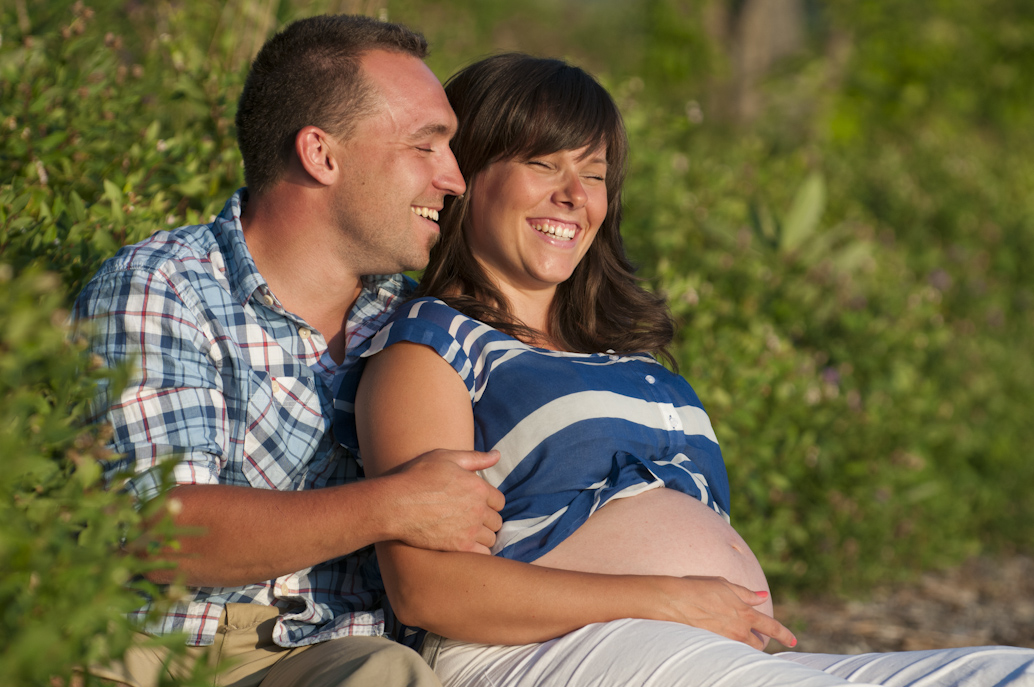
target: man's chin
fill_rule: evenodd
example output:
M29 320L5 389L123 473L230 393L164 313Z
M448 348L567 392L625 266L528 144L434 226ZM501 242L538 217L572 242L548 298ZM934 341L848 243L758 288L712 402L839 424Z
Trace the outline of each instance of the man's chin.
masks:
M425 254L418 260L415 259L407 261L402 267L401 272L421 272L426 268L429 262L429 254Z
M409 267L406 271L416 271L425 269L429 261L431 252L435 245L439 242L440 234L433 234L428 240L425 250L420 257L420 262L419 266Z

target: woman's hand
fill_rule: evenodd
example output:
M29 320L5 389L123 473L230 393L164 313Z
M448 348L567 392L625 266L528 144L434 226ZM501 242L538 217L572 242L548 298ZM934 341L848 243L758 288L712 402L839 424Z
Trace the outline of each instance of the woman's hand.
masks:
M664 601L661 606L668 615L654 618L678 622L703 629L744 643L762 651L765 647L769 637L788 647L794 647L797 641L793 634L783 625L768 615L759 611L754 607L764 604L768 598L768 592L755 592L719 577L688 576L679 578L673 577L661 577L653 578Z

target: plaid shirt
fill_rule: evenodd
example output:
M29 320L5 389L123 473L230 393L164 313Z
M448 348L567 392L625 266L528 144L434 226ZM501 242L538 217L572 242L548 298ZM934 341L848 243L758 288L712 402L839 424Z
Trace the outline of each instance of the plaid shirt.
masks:
M136 361L136 374L119 397L103 399L114 430L113 449L124 457L107 465L107 476L134 473L126 488L141 501L156 496L159 486L155 466L167 457L180 457L172 475L177 484L227 484L279 490L313 489L351 482L358 478L356 461L335 443L330 430L335 384L348 364L335 365L323 337L300 318L284 310L257 269L246 244L239 219L247 191L235 193L212 224L183 227L124 248L104 264L76 301L74 319L89 320L94 349L110 365L129 359ZM382 587L371 548L272 580L240 587L196 588L150 632L185 631L191 645L211 645L225 603L259 603L281 609L273 639L281 646L300 646L348 635L378 635L383 632ZM348 348L367 340L411 290L414 282L400 275L366 277L345 329Z

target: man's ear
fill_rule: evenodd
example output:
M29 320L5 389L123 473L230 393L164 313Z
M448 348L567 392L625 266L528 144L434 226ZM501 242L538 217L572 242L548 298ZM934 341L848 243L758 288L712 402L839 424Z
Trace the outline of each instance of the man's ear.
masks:
M298 132L295 138L295 152L302 167L314 180L325 186L333 184L340 172L340 162L337 157L340 151L340 147L332 137L319 127L309 125L303 128Z

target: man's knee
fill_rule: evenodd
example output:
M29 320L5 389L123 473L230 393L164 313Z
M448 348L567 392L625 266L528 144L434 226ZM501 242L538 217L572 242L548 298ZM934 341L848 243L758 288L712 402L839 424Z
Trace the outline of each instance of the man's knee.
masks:
M305 685L309 687L362 687L366 685L383 685L387 687L440 687L440 683L430 668L415 651L382 637L345 637L316 645L278 663L263 682L263 687L278 687L282 685Z
M367 682L360 680L353 684L430 685L440 685L433 672L420 655L411 649L384 638L361 637L356 639L364 640L364 644L369 646L369 652L364 654L357 672L377 679L377 682Z
M184 680L191 676L194 666L206 653L208 647L184 647L183 652L174 656L165 647L153 645L153 638L143 634L137 634L134 642L120 659L105 665L93 665L82 671L92 678L92 683L104 685L116 685L122 687L156 687L163 682Z

